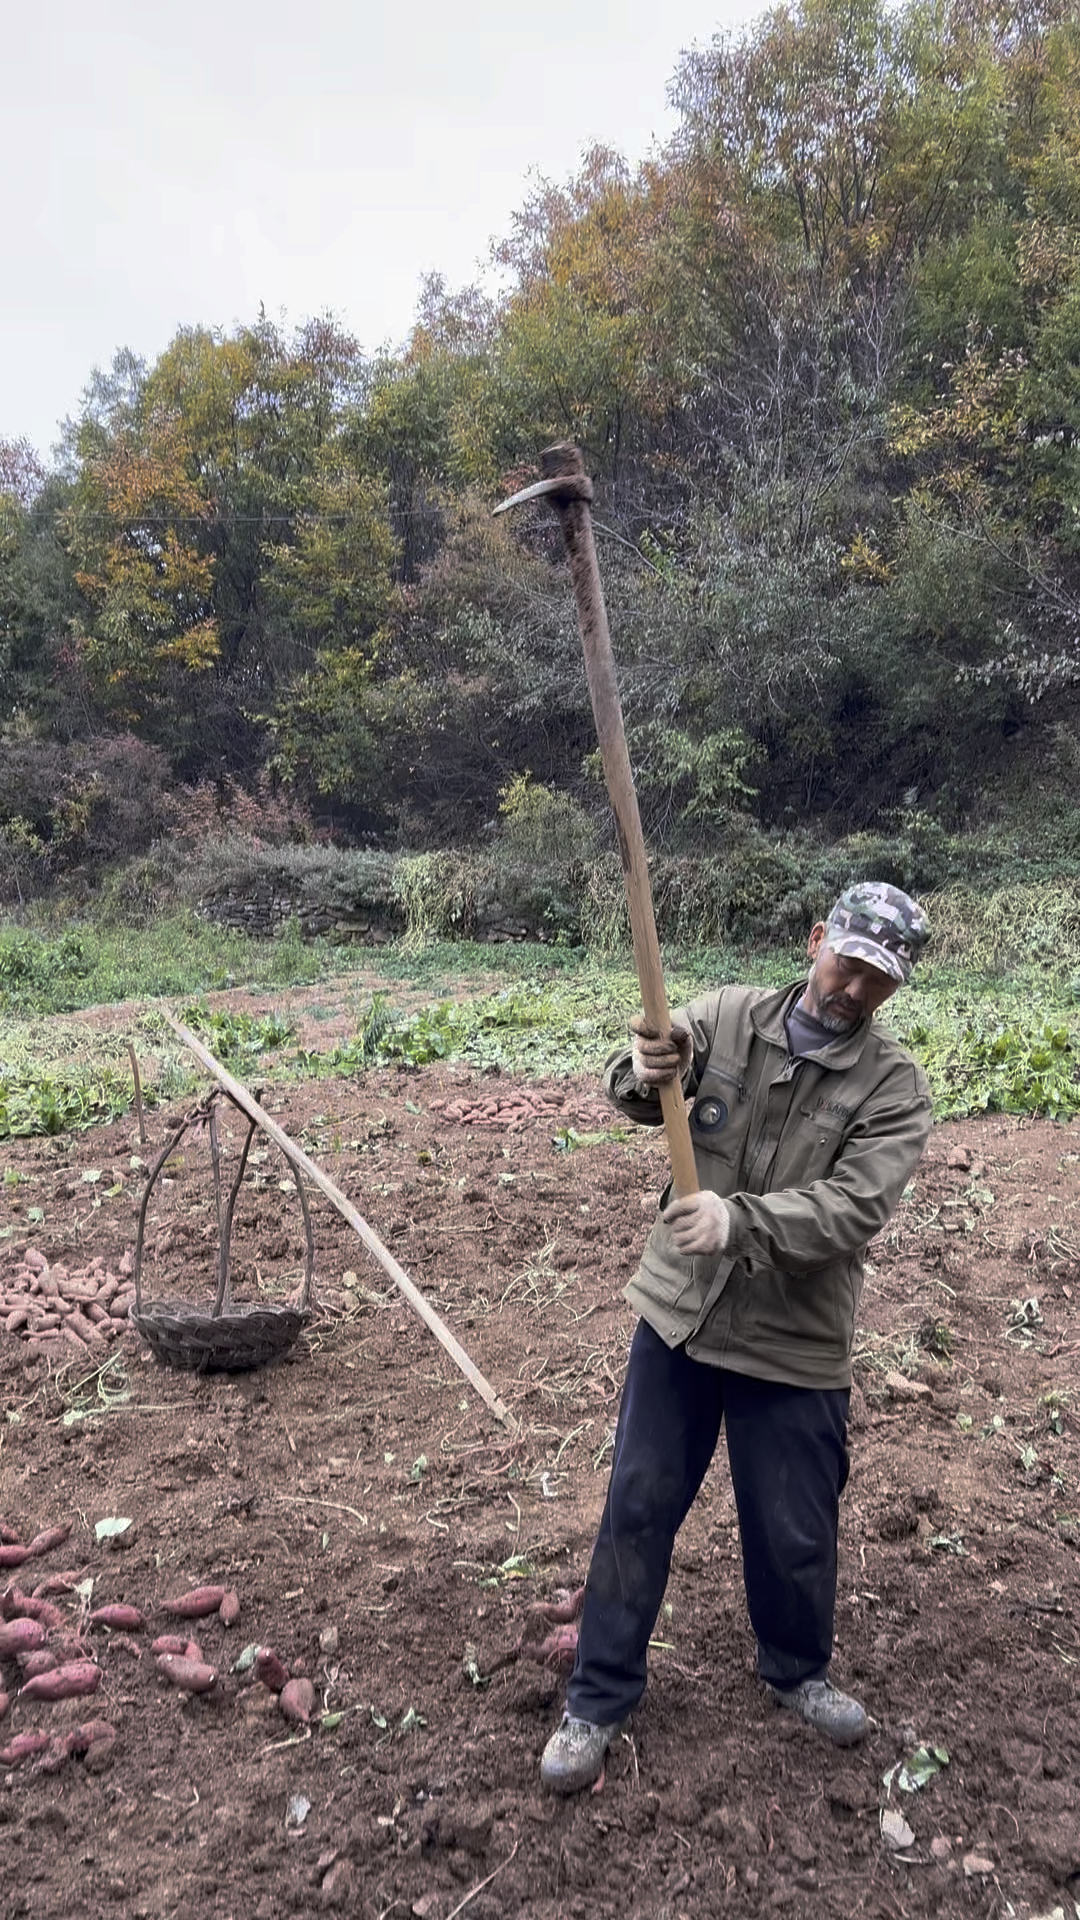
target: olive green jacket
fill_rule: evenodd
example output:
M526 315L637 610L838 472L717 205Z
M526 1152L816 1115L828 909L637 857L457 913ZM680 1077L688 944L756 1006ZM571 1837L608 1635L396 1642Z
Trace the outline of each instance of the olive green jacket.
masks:
M796 1063L789 1056L783 1018L806 986L802 982L779 991L730 986L696 1001L673 1017L693 1035L694 1059L684 1082L700 1186L722 1195L730 1204L731 1236L723 1257L681 1256L662 1217L667 1191L626 1297L670 1347L684 1345L692 1357L764 1379L820 1389L850 1386L852 1346L867 1243L885 1226L920 1157L931 1127L931 1094L923 1071L882 1026L864 1021L851 1035ZM619 1112L648 1125L662 1122L657 1093L636 1087L628 1045L608 1057L604 1088Z

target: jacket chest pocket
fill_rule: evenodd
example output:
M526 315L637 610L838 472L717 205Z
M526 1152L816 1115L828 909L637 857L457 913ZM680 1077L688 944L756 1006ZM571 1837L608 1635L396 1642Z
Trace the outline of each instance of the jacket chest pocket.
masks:
M751 1103L747 1097L745 1081L738 1071L709 1065L703 1074L689 1117L691 1136L696 1152L714 1156L728 1164L733 1164L741 1157L749 1125Z
M785 1128L778 1159L775 1184L783 1186L804 1184L831 1171L844 1146L846 1121L824 1110L803 1107L797 1109L792 1122Z

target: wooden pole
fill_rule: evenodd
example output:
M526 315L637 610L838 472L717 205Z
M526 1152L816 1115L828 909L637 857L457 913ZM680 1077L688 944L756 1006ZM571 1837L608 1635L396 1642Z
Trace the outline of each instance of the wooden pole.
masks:
M175 1033L231 1098L309 1179L318 1187L357 1234L498 1420L512 1430L517 1430L515 1418L372 1229L337 1186L264 1111L249 1091L218 1062L197 1036L165 1010L164 1017Z
M540 460L543 479L495 508L496 514L530 499L544 498L558 515L567 553L590 694L603 768L617 834L643 1011L657 1033L667 1035L671 1024L639 809L627 747L613 655L592 528L590 505L593 491L579 449L569 442L545 449ZM686 1197L699 1191L696 1164L683 1091L677 1080L660 1087L659 1094L676 1195Z

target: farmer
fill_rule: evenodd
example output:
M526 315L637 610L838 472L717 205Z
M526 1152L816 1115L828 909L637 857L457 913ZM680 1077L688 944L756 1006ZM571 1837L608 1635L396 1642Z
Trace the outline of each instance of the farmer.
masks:
M608 1058L604 1086L620 1113L654 1126L662 1120L658 1089L678 1076L688 1101L700 1193L671 1201L666 1193L627 1297L640 1314L627 1364L606 1503L591 1562L566 1713L542 1755L541 1781L556 1794L576 1793L600 1778L606 1754L645 1690L647 1646L664 1596L675 1536L704 1481L723 1423L741 1535L744 1581L760 1676L770 1696L839 1746L856 1745L870 1724L862 1705L831 1684L839 1499L849 1471L846 1437L853 1334L867 1244L887 1221L922 1152L932 1122L929 1088L921 1068L872 1017L908 977L930 934L920 905L892 886L875 882L852 886L809 934L809 978L777 991L731 985L691 1003L662 1035L639 1015L630 1022L631 1043Z

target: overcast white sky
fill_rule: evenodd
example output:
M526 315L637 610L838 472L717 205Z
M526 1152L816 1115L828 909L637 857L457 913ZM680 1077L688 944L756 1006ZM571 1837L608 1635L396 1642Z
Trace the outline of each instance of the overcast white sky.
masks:
M530 170L564 181L593 141L605 142L637 162L674 130L665 92L682 50L749 22L765 9L739 0L414 0L394 5L381 0L180 0L166 8L140 0L47 0L11 10L5 29L5 166L0 177L4 286L0 307L0 440L26 436L46 456L92 371L124 345L153 360L183 323L232 328L266 310L288 327L330 311L370 350L407 337L421 277L437 270L455 287L474 279L527 193Z

